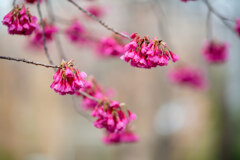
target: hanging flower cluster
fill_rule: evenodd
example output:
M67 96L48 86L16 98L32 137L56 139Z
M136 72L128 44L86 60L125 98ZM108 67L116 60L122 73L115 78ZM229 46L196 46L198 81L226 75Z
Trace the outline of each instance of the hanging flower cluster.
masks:
M8 27L8 30L9 34L27 35L33 34L32 33L33 31L38 28L37 19L36 17L31 15L29 11L24 5L21 7L20 7L17 5L5 16L2 22L2 23Z
M236 21L236 22L235 30L238 34L240 38L240 19L239 17Z
M186 66L182 67L176 68L172 70L168 73L168 77L171 82L175 84L183 85L192 87L193 88L203 90L207 88L207 81L205 76L202 72L202 70L198 69L189 66Z
M56 92L60 94L60 95L71 94L71 95L76 93L79 89L84 87L86 82L85 79L87 76L85 72L79 72L79 70L75 68L72 62L73 61L65 62L63 59L60 67L57 71L53 77L53 81L50 87Z
M87 41L87 37L86 36L87 32L85 28L78 20L74 20L72 24L67 28L66 27L65 33L67 37L70 41L70 42L77 43L83 43Z
M97 46L97 52L100 57L117 57L123 54L124 52L124 50L123 39L120 38L116 36L112 36L110 37L105 37L101 39Z
M228 58L229 54L228 49L228 45L225 43L219 42L212 40L210 41L206 41L206 42L203 48L202 53L205 59L208 63L221 63L225 62Z
M180 58L170 50L168 48L166 44L166 43L161 40L156 39L154 40L149 39L149 37L147 37L141 38L138 34L134 33L130 36L132 40L132 41L126 45L125 46L125 54L120 58L128 62L130 62L131 66L140 68L144 68L149 69L153 67L160 66L167 66L170 59L174 62L175 62Z
M134 142L138 140L137 138L127 139L126 133L129 132L129 133L132 131L128 131L127 128L130 122L136 119L136 115L128 110L127 111L127 115L123 110L122 105L118 104L120 103L116 101L107 100L109 99L103 98L94 109L92 112L92 116L98 119L93 123L96 128L103 129L103 127L106 131L106 135L102 138L105 143L118 141L119 143L122 142ZM116 137L118 137L118 140L116 140Z
M26 3L33 4L38 2L38 0L25 0ZM42 2L42 0L39 1Z
M103 137L102 141L106 144L112 144L127 143L131 143L139 141L139 137L134 133L131 131L127 129L124 132L120 133L108 133Z
M44 43L43 42L43 33L42 28L38 28L40 29L36 30L30 40L30 45L33 47L42 47ZM45 26L45 34L46 42L48 42L52 41L55 35L58 31L58 29L55 25L49 24L45 21L44 20Z

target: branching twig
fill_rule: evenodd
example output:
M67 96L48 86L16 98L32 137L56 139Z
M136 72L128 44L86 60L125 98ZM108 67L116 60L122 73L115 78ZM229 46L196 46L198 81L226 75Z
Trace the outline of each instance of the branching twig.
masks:
M16 4L16 0L13 0L12 4L13 6L13 8Z
M49 63L53 65L53 61L51 59L49 55L48 50L46 43L45 28L45 22L43 20L42 14L40 6L40 0L37 0L37 7L40 19L41 22L40 22L42 26L42 32L43 40L44 50L49 62Z
M118 35L128 39L130 39L130 37L121 33L110 27L104 22L91 13L86 10L80 6L75 2L72 0L68 0L68 1L78 8L78 9L84 13L89 16L93 19L99 23L107 29Z
M8 60L13 61L21 62L34 65L38 66L42 66L48 68L59 68L59 66L53 65L44 64L36 62L30 61L32 60L27 60L23 58L17 58L2 56L0 56L0 59Z
M234 29L227 21L234 21L230 19L225 17L215 10L211 5L208 0L203 0L204 4L207 6L209 11L215 15L220 19L221 19L221 20L225 26L229 28L233 33L236 33Z
M99 103L100 101L94 97L88 94L87 93L80 90L79 91L79 92L81 95L86 97L94 101Z

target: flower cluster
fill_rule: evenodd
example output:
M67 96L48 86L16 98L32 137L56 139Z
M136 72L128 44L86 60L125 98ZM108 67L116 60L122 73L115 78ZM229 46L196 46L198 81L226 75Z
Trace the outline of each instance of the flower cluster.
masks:
M8 27L8 30L9 34L27 35L33 34L32 33L33 31L38 28L37 19L36 17L31 15L29 11L24 5L21 7L19 7L18 5L14 7L12 11L9 12L4 18L2 22L2 23Z
M37 3L38 0L25 0L26 3L28 3L32 4ZM42 2L42 0L39 1Z
M136 119L136 115L128 110L127 109L127 114L123 112L122 105L119 104L119 102L110 100L103 98L98 104L92 112L92 116L97 118L97 119L94 123L95 127L100 129L104 128L106 131L107 135L103 137L103 141L106 143L121 142L134 142L138 140L137 138L133 139L133 134L131 138L130 135L128 137L128 133L132 132L127 130L127 128L130 122Z
M105 133L107 134L103 137L102 141L106 144L112 144L127 143L137 142L139 139L139 138L136 134L131 131L127 129L124 132L120 133Z
M174 62L175 62L180 58L170 50L168 48L166 44L166 43L161 40L156 39L154 40L149 39L149 37L147 37L141 38L138 34L134 33L130 36L132 40L132 41L126 45L125 46L125 54L120 58L128 62L130 61L131 66L140 68L144 68L149 69L153 67L160 66L167 66L170 59Z
M226 61L229 55L228 49L228 45L225 43L215 41L211 40L212 41L206 41L206 42L203 48L202 53L205 59L208 63L222 63Z
M168 73L168 77L171 82L176 84L189 86L198 89L203 90L207 88L207 82L206 78L202 72L201 70L187 66L183 66L185 67L180 67L172 70Z
M53 77L54 81L52 83L50 87L56 92L60 94L60 95L71 94L71 95L76 93L79 89L84 87L85 85L85 79L87 76L85 72L79 72L79 70L75 68L74 67L72 61L66 62L63 59L60 67L57 71Z
M236 21L236 25L235 30L238 34L240 38L240 19L239 17Z
M105 37L101 39L97 46L97 52L99 55L99 56L103 57L107 57L111 56L113 57L122 55L124 52L124 47L122 39L119 38L115 36L111 36L113 37Z
M30 41L30 45L34 47L42 47L43 45L43 33L42 28L39 28L39 29L35 31L33 37L31 37ZM58 28L56 26L49 24L45 22L44 21L45 25L45 34L46 42L52 41L55 35L58 31Z
M76 43L80 43L78 42L82 43L86 41L86 31L85 27L79 22L80 21L74 20L72 24L67 28L66 27L65 33L67 37L70 41Z

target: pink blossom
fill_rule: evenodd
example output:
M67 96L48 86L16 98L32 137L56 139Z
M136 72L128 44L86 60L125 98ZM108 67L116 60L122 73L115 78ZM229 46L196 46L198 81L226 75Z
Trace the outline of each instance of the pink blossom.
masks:
M86 41L86 31L85 27L79 22L80 21L74 20L72 24L65 30L65 33L67 37L70 41L76 43L80 43L78 42L82 43Z
M4 18L2 22L2 23L8 27L8 30L9 34L27 35L33 34L32 33L33 31L38 28L37 19L36 17L31 15L29 11L24 5L21 7L19 7L18 5L14 7L12 11L9 12Z
M207 81L205 76L202 71L202 70L187 66L182 67L176 68L172 70L168 73L168 77L171 82L176 84L189 86L194 88L203 90L207 88Z
M104 135L102 139L105 144L112 144L127 143L131 143L139 141L139 137L134 133L131 131L127 130L121 133L106 133L106 135Z
M105 57L117 57L123 54L124 53L124 49L123 40L115 36L111 37L105 37L101 39L97 46L97 53L100 55L98 56Z
M240 37L240 19L239 17L236 21L236 25L235 30L238 34Z
M63 60L60 67L57 71L53 77L53 81L50 87L56 92L60 94L60 95L71 94L71 95L74 94L80 89L84 87L86 82L85 79L87 76L85 72L79 72L78 69L74 68L73 65L72 61L66 62Z
M38 0L25 0L26 2L27 3L32 4L37 3ZM42 0L39 1L42 2Z
M132 40L126 45L125 46L125 52L123 56L121 56L121 59L125 60L126 62L130 62L131 66L140 68L144 68L149 69L153 67L162 66L167 66L170 59L174 62L178 61L179 57L171 51L168 48L165 42L162 41L157 39L153 40L149 39L149 37L147 37L141 38L138 34L134 33L130 36Z
M224 43L211 40L212 41L206 41L206 42L203 48L202 53L205 59L208 63L221 63L225 62L228 58L229 54L228 50L228 46L227 43Z
M98 104L92 112L92 116L97 118L98 119L94 122L94 126L97 128L104 128L110 133L120 133L124 131L125 131L126 128L128 124L129 124L133 117L130 117L124 113L120 105L117 101L109 101L105 99L103 101Z
M103 17L105 13L105 9L103 7L95 5L92 5L87 7L87 11L91 13L95 16L99 18Z
M34 47L43 47L43 37L42 28L38 28L40 29L36 30L30 40L30 45ZM55 35L58 31L58 28L56 26L48 24L49 23L44 22L45 24L45 34L46 42L48 42L52 41Z

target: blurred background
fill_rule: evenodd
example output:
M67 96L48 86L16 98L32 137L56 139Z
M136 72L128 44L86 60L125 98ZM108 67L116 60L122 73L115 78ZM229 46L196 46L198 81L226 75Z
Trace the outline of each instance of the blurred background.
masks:
M100 85L106 88L114 88L116 94L113 99L126 103L128 108L133 112L137 114L138 118L134 123L134 130L140 137L140 141L134 144L106 145L101 142L103 131L95 128L89 121L76 112L71 96L60 96L49 87L52 81L53 70L49 69L11 61L0 61L0 160L7 160L138 160L240 160L240 128L239 124L240 118L240 52L239 37L231 32L217 17L212 16L212 22L213 38L221 41L228 42L230 46L230 57L226 64L209 66L203 59L201 52L202 45L206 39L206 27L207 7L200 1L184 3L179 0L99 0L93 1L75 0L84 7L93 4L106 7L106 14L103 19L108 24L118 30L130 33L136 32L140 34L163 39L174 52L180 56L180 61L175 64L171 63L168 67L160 67L150 70L134 68L118 58L100 59L86 46L75 46L68 42L64 35L60 35L64 51L68 58L72 58L79 69L84 71L89 75L94 75ZM209 83L209 88L205 91L197 91L192 88L175 86L167 81L166 74L167 70L182 64L189 64L206 70ZM48 64L44 51L41 51L27 48L27 38L23 36L8 35L6 26L0 25L0 55L23 58ZM108 36L112 34L96 22L88 19L66 0L52 0L54 11L57 16L66 19L78 18L97 37ZM211 0L210 2L218 12L232 19L240 18L240 0ZM12 1L0 0L0 20L12 9ZM55 64L59 65L60 61L54 41L48 44L50 54ZM33 15L37 15L36 4L29 7ZM47 16L45 5L43 3L42 8L44 16ZM64 28L67 24L59 23L59 28ZM79 108L81 99L77 99Z

